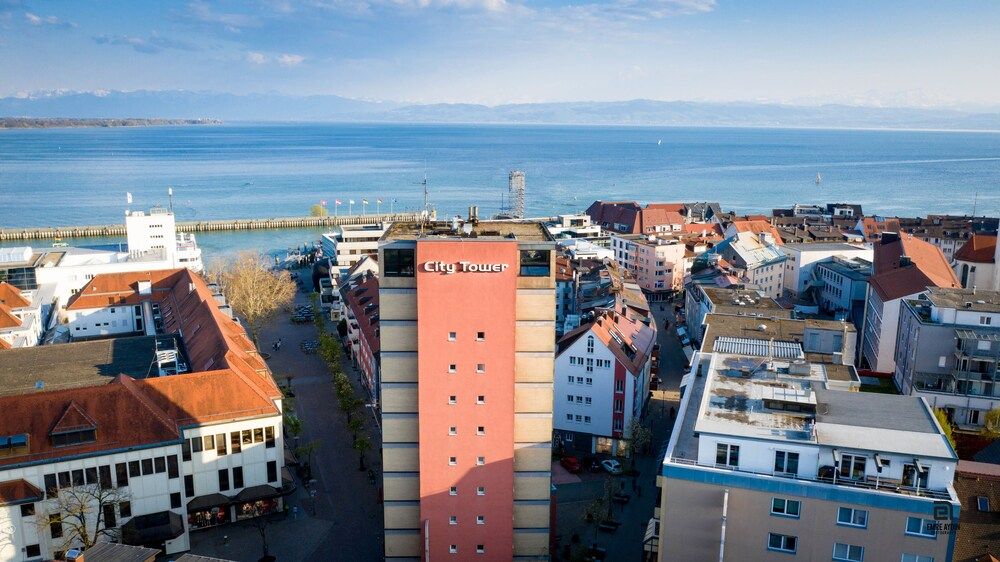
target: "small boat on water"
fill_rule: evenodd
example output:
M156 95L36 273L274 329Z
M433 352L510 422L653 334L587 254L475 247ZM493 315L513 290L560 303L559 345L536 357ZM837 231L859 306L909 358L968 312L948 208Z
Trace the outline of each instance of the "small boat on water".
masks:
M815 179L815 184L819 186L822 182L822 178L820 174L818 172Z
M658 139L657 144L658 146L662 145L662 139Z

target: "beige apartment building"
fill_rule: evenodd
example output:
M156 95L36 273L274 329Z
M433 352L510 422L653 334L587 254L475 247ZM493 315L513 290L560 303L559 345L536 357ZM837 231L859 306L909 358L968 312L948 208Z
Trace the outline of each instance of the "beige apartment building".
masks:
M473 215L467 223L394 223L379 245L380 281L381 380L385 516L385 556L387 560L549 560L550 543L552 392L554 361L555 287L554 241L539 223L508 221L477 221Z

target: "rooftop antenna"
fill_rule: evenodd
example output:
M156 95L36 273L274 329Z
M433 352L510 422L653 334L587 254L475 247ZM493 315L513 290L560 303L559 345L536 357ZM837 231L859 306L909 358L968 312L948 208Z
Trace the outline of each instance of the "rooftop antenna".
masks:
M168 204L170 213L173 214L172 206L173 188L168 186L168 199L169 203Z
M972 211L972 218L974 219L976 215L976 212L978 200L978 190L977 188L974 192L974 199Z

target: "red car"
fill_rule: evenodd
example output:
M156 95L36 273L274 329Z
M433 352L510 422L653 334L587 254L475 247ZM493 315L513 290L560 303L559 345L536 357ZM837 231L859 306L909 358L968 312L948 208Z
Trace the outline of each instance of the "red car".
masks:
M575 474L580 473L582 469L580 462L578 458L574 456L564 456L560 461L561 466L565 469L570 473Z

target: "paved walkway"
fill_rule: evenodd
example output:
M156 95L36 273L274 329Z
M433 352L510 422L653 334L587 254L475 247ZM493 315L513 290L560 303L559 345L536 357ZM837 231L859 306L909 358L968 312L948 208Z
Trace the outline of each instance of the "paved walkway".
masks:
M290 516L268 526L268 540L271 552L280 562L343 561L373 561L383 559L383 517L377 487L370 482L367 471L358 471L359 456L352 448L352 437L336 400L330 375L318 355L303 353L299 348L300 341L317 339L314 324L291 324L288 314L280 314L271 325L263 329L260 340L262 350L272 355L268 362L277 382L284 386L289 376L295 393L296 409L305 429L299 439L300 446L314 440L320 444L312 460L315 495L314 501L302 486L288 501L290 506L299 508L297 519ZM192 534L192 553L214 556L245 562L255 562L261 555L259 533L254 525L235 524ZM374 447L366 455L367 467L378 469L380 464L379 439L370 413L365 412L366 428ZM296 304L309 304L309 294L301 291L296 295ZM345 371L357 387L357 376L345 361ZM284 342L279 352L272 351L271 344L279 338ZM308 272L303 269L299 276L308 279ZM223 539L224 534L229 536L228 546ZM328 329L335 331L336 327L328 323Z

